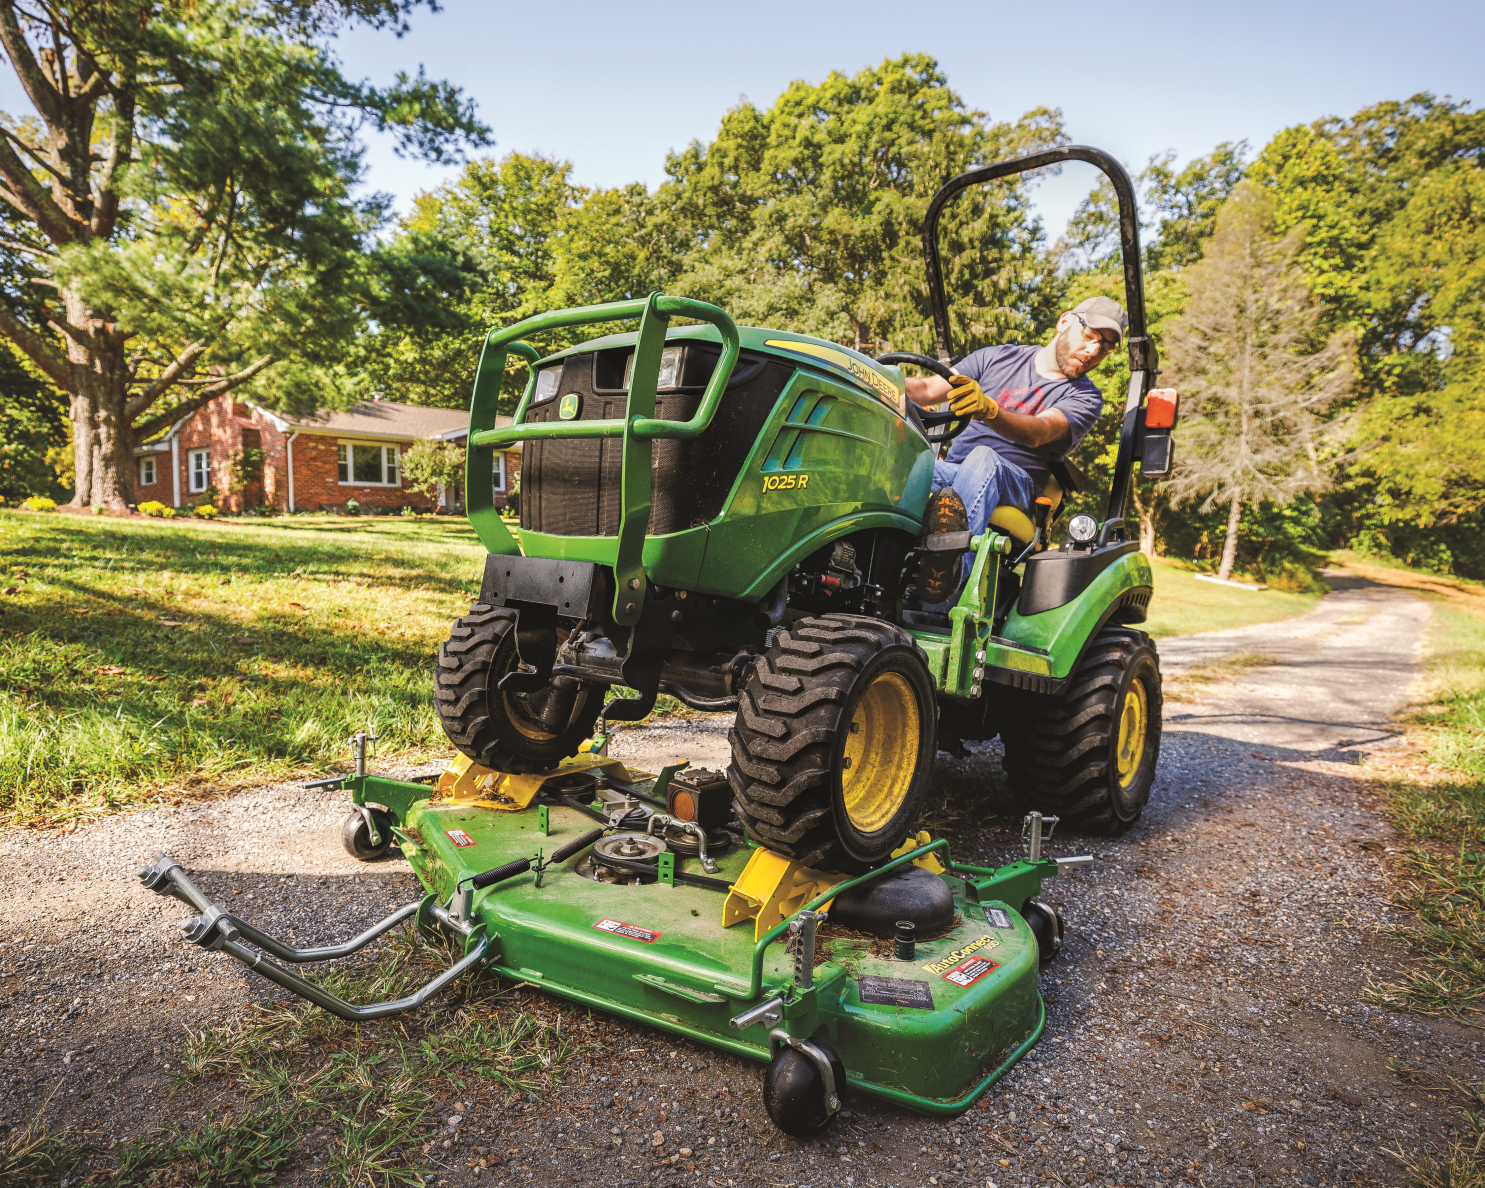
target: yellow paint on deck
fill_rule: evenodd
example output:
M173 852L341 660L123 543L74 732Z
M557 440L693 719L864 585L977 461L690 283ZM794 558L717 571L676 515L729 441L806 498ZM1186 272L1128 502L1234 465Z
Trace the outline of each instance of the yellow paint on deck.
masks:
M755 920L755 941L807 903L836 884L845 880L845 876L815 871L794 860L759 847L754 852L743 872L730 889L723 905L722 926L726 928L749 919ZM819 909L829 911L831 900Z
M611 778L628 783L652 777L647 773L626 767L622 762L591 754L576 756L562 761L557 768L542 773L520 774L502 773L486 768L460 753L445 769L438 781L434 799L463 807L481 807L507 811L520 811L528 808L544 783L549 779L597 769Z

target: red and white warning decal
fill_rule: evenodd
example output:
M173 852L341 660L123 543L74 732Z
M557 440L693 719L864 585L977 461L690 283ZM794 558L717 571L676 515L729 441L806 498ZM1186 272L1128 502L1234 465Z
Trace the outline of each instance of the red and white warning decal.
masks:
M982 956L974 956L964 960L943 975L944 979L961 987L970 986L998 967L998 963Z
M444 831L456 847L467 847L476 845L474 840L468 833L461 829L454 829Z
M661 932L622 922L618 920L605 918L592 925L594 928L616 935L649 943L653 943L661 937Z

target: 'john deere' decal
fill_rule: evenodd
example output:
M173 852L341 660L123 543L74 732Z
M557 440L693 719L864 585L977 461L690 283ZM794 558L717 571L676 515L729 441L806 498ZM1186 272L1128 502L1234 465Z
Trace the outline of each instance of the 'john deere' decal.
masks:
M874 392L882 402L895 410L900 410L902 396L893 383L866 362L844 351L819 344L789 340L767 340L765 345L808 357L814 360L825 363L847 374L852 380Z
M580 408L580 396L576 393L568 393L561 398L558 411L559 418L565 420L572 420L578 415Z
M991 934L983 936L948 954L942 959L926 964L922 968L932 973L943 974L953 968L965 958L981 949L997 947L1000 943L999 938Z

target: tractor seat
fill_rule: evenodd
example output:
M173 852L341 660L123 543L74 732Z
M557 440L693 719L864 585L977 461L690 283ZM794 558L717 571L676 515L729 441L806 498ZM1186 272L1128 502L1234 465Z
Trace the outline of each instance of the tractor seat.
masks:
M1030 543L1035 533L1035 526L1031 517L1013 505L1001 505L996 508L989 519L989 526L1006 535L1019 544L1025 545ZM1050 499L1052 504L1050 515L1055 515L1062 502L1064 492L1054 476L1049 478L1042 491L1042 496Z

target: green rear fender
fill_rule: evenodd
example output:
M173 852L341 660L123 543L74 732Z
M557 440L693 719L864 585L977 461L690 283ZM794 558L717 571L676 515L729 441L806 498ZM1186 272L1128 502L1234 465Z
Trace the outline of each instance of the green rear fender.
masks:
M1107 620L1112 607L1129 591L1152 587L1153 577L1149 561L1142 553L1133 552L1119 558L1099 575L1080 595L1063 606L1025 617L1013 608L1004 626L1003 637L1023 646L1041 650L1049 654L1050 676L1060 679L1070 675L1088 640Z

